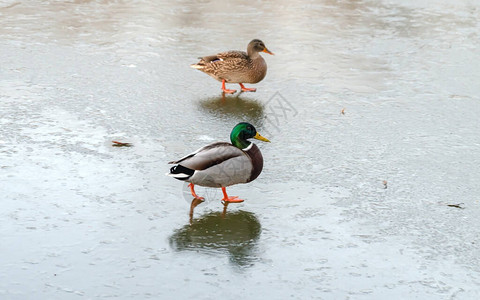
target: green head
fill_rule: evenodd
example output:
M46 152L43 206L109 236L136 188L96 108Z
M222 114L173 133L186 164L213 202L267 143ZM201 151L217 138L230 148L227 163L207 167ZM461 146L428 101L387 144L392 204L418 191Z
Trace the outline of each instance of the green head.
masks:
M254 138L262 141L271 142L259 134L256 130L254 126L247 122L243 122L236 125L233 129L230 136L231 143L238 148L243 149L247 148L251 143L246 139Z

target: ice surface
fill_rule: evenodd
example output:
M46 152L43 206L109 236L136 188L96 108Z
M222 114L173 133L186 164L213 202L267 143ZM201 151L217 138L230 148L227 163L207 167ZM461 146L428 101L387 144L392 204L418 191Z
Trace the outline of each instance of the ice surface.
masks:
M154 298L197 299L478 299L480 295L480 201L480 54L479 50L480 4L476 1L323 1L312 2L286 1L220 4L215 2L123 1L3 1L0 5L0 232L0 299ZM223 219L219 190L196 190L208 199L196 209L191 227L188 220L189 202L183 183L165 176L169 162L215 140L228 140L231 128L239 121L251 121L273 143L259 144L265 159L264 172L254 182L229 188L229 193L247 200L241 204L231 206ZM252 38L261 38L276 56L265 56L269 72L253 93L221 97L220 83L189 67L198 57L230 49L243 50ZM133 147L111 147L113 141L133 143Z

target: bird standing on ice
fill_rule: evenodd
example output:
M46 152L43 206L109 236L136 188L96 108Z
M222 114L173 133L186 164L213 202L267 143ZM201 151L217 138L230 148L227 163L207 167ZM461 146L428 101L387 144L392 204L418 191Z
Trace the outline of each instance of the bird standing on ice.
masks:
M252 138L266 142L271 142L258 133L253 125L249 123L243 122L236 125L231 132L230 137L231 143L223 142L218 142L207 145L188 155L176 161L169 162L174 165L167 174L179 180L189 182L191 193L194 198L191 203L190 216L192 216L194 208L199 204L204 201L204 198L197 195L194 189L194 185L221 188L224 196L222 200L226 208L229 203L237 203L245 201L235 196L227 196L226 187L236 184L250 182L257 178L263 169L263 157L258 147L247 139Z
M239 83L242 92L255 92L256 88L246 88L242 83L248 83L252 84L260 82L265 76L267 71L267 64L259 52L264 52L273 55L273 53L269 51L261 40L255 39L248 43L247 52L241 51L228 51L209 56L201 57L199 62L190 66L199 70L222 82L222 91L229 94L233 94L237 90L226 89L225 83Z

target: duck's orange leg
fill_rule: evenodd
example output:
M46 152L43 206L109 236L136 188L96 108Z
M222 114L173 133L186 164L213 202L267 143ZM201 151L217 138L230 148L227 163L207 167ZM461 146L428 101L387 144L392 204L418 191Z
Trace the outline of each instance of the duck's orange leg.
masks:
M190 187L191 193L194 198L202 201L204 200L204 197L199 197L195 192L194 188L194 184L192 183L191 182L188 186Z
M255 92L256 90L256 88L247 88L241 83L239 83L240 86L242 91L245 92Z
M222 82L222 91L229 94L232 94L236 92L236 90L226 89L225 84L225 79L223 79Z
M240 203L244 201L243 199L239 199L238 196L228 196L225 187L222 187L222 191L224 196L222 200L225 203Z

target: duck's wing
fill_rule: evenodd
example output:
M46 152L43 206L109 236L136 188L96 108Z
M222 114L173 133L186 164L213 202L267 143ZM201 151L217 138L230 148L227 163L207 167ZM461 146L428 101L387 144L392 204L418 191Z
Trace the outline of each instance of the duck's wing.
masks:
M196 64L199 65L204 65L208 63L220 60L221 59L217 56L219 55L212 55L208 56L200 57L197 59L201 60Z
M223 52L216 55L217 58L221 60L239 59L245 60L248 59L248 56L246 52L242 51L225 51L227 52Z
M220 53L219 53L215 55L206 56L202 57L199 57L200 61L196 64L199 65L204 65L209 63L220 62L228 60L232 60L239 59L243 60L248 59L248 56L246 52L242 51L228 51Z
M168 164L177 164L187 159L192 157L199 152L212 145L208 145L203 147L202 147L191 153L179 159L180 160L172 161L168 162Z
M253 170L252 162L250 157L245 152L229 143L225 143L219 142L203 147L193 153L188 155L181 159L171 163L176 163L176 165L170 169L170 173L168 175L180 180L189 182L203 186L214 187L225 187L235 184L248 182Z
M197 69L198 69L206 73L216 74L217 73L222 73L232 71L243 68L249 59L247 53L242 51L226 51L228 52L217 53L219 54L209 56L201 57L199 62L190 66Z
M241 156L245 155L243 151L229 143L221 142L217 142L219 143L214 143L201 148L194 152L176 161L171 162L169 163L178 164L186 168L193 170L204 170L209 168L215 165L218 165L230 159Z

